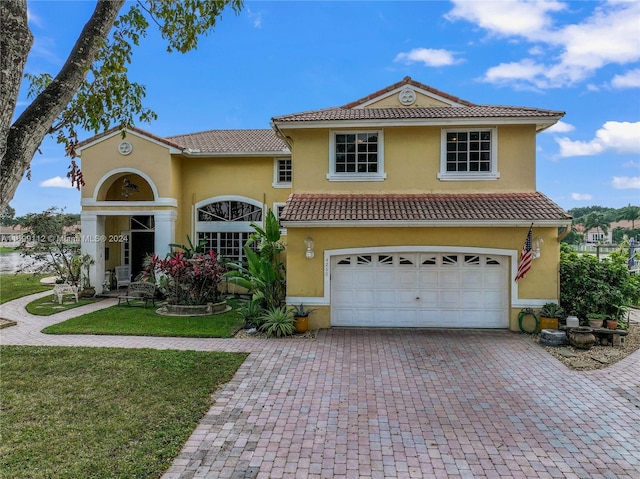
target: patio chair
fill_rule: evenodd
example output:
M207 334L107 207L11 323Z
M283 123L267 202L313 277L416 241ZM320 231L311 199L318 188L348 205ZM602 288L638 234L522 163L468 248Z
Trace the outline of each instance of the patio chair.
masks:
M116 286L116 290L122 287L128 286L131 282L131 270L129 265L122 266L116 266L115 268Z

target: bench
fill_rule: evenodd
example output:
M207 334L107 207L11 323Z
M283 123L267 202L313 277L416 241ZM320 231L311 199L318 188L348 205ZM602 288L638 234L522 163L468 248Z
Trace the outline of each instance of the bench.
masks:
M63 284L56 284L53 289L53 293L57 300L59 304L62 304L64 295L70 295L74 297L77 304L78 300L78 287L65 283Z
M122 301L126 301L127 305L131 305L131 301L143 302L145 309L149 301L155 306L155 284L148 282L132 282L128 285L126 294L118 296L118 305L120 305Z
M628 335L628 329L617 329L613 330L606 328L592 328L592 333L597 339L597 344L602 345L621 346L624 340L624 336ZM573 327L564 326L560 326L559 329L562 330L566 330L567 334Z

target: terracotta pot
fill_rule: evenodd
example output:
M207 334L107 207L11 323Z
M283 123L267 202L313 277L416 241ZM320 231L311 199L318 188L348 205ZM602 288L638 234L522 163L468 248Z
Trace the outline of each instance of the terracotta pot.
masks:
M607 322L607 325L608 329L613 330L617 329L618 324L616 320L611 320L609 319L605 322Z
M297 332L300 333L304 333L308 331L308 316L301 317L297 316L295 318L295 327Z

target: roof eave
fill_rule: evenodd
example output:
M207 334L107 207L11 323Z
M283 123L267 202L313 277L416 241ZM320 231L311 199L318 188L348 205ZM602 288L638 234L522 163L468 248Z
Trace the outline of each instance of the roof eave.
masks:
M536 125L536 131L541 131L553 125L559 121L562 116L555 116L553 117L492 117L470 118L445 118L423 119L402 119L384 120L372 119L350 120L324 120L302 121L286 121L282 122L274 121L274 123L280 130L295 129L332 128L379 127L408 126L432 126L469 125L469 126L494 124L499 125L519 125L532 124Z
M525 227L529 228L533 222L534 227L562 227L571 225L571 219L543 220L528 219L510 220L488 220L483 220L325 220L303 221L282 221L282 226L288 228L306 228L329 227Z
M228 157L266 157L287 156L291 156L291 151L287 149L283 150L252 151L229 151L215 152L197 151L185 149L181 153L187 158Z

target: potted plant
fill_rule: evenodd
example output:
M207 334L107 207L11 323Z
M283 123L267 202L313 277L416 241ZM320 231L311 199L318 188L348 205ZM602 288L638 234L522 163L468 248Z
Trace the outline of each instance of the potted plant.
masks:
M298 333L304 333L308 331L308 316L316 309L306 309L302 303L297 306L293 305L293 312L295 320L295 328Z
M603 323L605 319L605 315L600 313L590 312L592 313L587 313L587 321L590 327L595 328L593 329L598 329L603 327Z
M559 320L564 316L564 312L563 308L556 303L552 302L544 304L539 313L539 329L558 329L559 325Z

